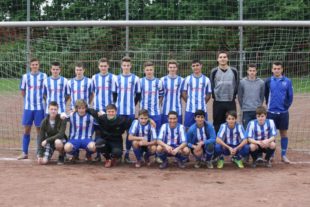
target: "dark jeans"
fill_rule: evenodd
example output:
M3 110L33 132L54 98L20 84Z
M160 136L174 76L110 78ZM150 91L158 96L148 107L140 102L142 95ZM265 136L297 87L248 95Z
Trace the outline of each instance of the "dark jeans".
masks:
M236 111L236 104L235 100L231 101L225 102L214 101L213 104L213 123L216 133L217 133L219 129L221 124L226 122L226 114L227 112L232 110Z
M100 138L96 140L96 144L97 152L102 153L106 159L117 158L121 158L123 151L123 143L119 141L115 141L105 140L101 138Z
M256 111L244 111L242 117L242 121L244 129L247 129L248 123L252 120L256 119Z

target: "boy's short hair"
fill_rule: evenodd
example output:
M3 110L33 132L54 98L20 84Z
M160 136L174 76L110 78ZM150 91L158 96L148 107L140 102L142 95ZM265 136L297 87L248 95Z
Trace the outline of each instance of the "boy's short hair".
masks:
M104 57L98 60L98 64L106 62L108 64L109 64L109 60L106 58Z
M192 64L198 63L201 64L203 63L199 60L197 59L193 59L195 60L192 60Z
M226 55L228 59L229 55L227 51L221 50L222 51L218 51L217 54L217 58L218 58L220 54L226 54Z
M61 63L60 65L60 62L54 61L56 62L52 62L51 65L52 66L56 66L60 67Z
M235 110L231 110L226 113L226 118L229 116L231 116L235 118L236 120L237 118L237 112Z
M39 62L39 59L37 58L31 58L30 61L30 63L35 62Z
M126 56L124 57L123 57L121 61L122 63L125 62L130 62L131 64L131 58L127 56Z
M144 66L143 64L144 68L148 66L154 66L154 63L150 61L148 61L144 62Z
M176 60L173 59L169 60L168 59L167 66L168 68L170 64L173 64L177 66L178 68L178 62Z
M168 118L170 115L176 115L174 116L178 117L178 113L174 111L170 111L168 114Z
M194 117L198 116L202 116L205 117L205 111L201 110L197 110L194 114Z
M257 65L254 63L249 63L248 66L248 68L257 68Z
M261 106L257 107L256 111L256 115L262 115L263 114L267 115L267 111L265 107L264 106Z
M113 110L117 111L117 108L115 104L108 104L106 107L106 111L109 110Z
M77 62L75 65L75 67L83 68L84 70L84 64L81 62Z
M141 109L138 114L138 116L145 116L149 117L149 114L147 110L143 109Z
M85 106L83 107L87 108L87 104L85 100L81 99L77 100L75 104L75 108L76 110L80 107Z
M283 63L280 61L275 61L271 64L278 66L283 66Z
M57 102L55 101L51 101L48 106L48 107L53 106L57 107L58 109L59 106Z

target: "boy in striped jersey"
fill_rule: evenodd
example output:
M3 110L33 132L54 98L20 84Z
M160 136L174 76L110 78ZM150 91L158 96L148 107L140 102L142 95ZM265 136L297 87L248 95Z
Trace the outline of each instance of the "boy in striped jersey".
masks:
M75 160L78 155L79 149L83 149L87 151L87 155L89 155L94 152L95 152L95 143L92 139L92 135L94 131L94 127L93 126L94 122L94 118L88 113L86 113L87 108L87 104L85 100L80 99L76 101L75 106L75 112L70 115L70 138L64 147L66 153L73 155L72 160L73 161ZM90 156L86 157L89 159Z
M207 102L209 101L211 92L211 84L209 78L202 74L202 64L200 60L193 60L192 62L192 66L193 74L192 74L188 76L184 79L182 96L184 100L187 104L186 105L185 118L184 125L187 129L188 128L193 124L195 123L194 117L194 113L198 110L202 110L205 111L205 119L208 120L207 107Z
M190 151L187 145L185 130L184 126L178 123L178 115L175 111L170 111L168 115L168 123L166 123L162 125L158 136L157 143L158 145L156 151L157 156L162 160L162 162L159 167L161 169L165 169L168 165L168 161L167 156L175 156L177 159L179 168L185 168L185 166L184 162L188 157Z
M113 93L113 98L117 108L118 115L131 120L132 121L135 117L135 106L140 99L141 95L140 86L140 82L139 77L131 73L131 68L132 66L130 57L124 57L121 62L122 74L120 74L116 77L115 86ZM132 144L128 139L128 134L127 132L126 141L126 152L124 158L125 162L132 163L129 157L129 152L131 148Z
M221 169L224 165L224 159L223 155L232 155L232 161L240 168L244 168L243 162L240 158L248 156L249 152L249 145L247 144L247 140L245 132L243 126L237 123L237 115L236 111L228 111L226 115L226 123L221 124L216 140L217 143L215 147L215 155L216 157L220 156L217 164L217 168Z
M92 92L92 88L91 79L88 78L84 76L85 69L82 63L77 63L75 67L75 73L76 77L72 79L68 82L68 94L70 95L71 103L71 108L69 109L73 110L75 106L76 101L80 99L85 100L85 101L87 104L91 103L93 97Z
M161 118L159 104L161 102L162 98L162 82L158 79L154 77L154 64L149 61L144 63L144 72L146 76L141 79L140 82L141 92L140 109L144 109L148 111L149 113L150 118L156 123L156 132L158 133L161 126Z
M40 126L41 122L44 118L43 92L43 81L47 78L46 74L39 71L39 59L34 58L30 60L30 71L23 75L21 80L20 87L21 93L24 98L24 109L23 113L22 124L24 127L24 133L22 139L22 154L16 158L19 160L22 159L28 159L28 149L30 141L30 137L31 129L33 122L36 128L37 134L38 136L40 132Z
M272 167L272 164L270 159L276 149L275 138L277 134L276 128L273 120L271 119L266 119L267 113L266 108L262 106L256 109L256 115L257 119L252 121L248 124L247 131L248 140L250 144L250 153L253 159L253 165L251 166L256 167L257 162L263 161L261 157L259 157L260 154L265 153L266 153L265 158L267 167Z
M134 120L130 128L129 133L129 140L132 141L133 146L133 150L135 154L137 160L135 164L136 169L141 167L141 163L143 152L144 154L144 160L145 162L149 167L150 163L149 157L155 153L156 149L156 136L157 138L155 127L154 129L149 121L149 114L147 110L143 109L139 111L139 115L138 120Z
M214 153L214 148L216 136L215 131L212 125L205 120L205 112L202 110L197 110L195 113L195 121L196 123L192 125L189 129L187 133L187 136L188 146L191 150L196 159L196 164L193 166L196 168L200 168L203 160L204 162L204 159L207 163L207 167L209 168L213 168L213 165L211 160Z
M162 111L162 116L161 123L168 123L168 113L171 111L176 111L178 114L178 123L182 124L182 110L181 97L183 78L177 75L178 65L178 63L174 60L169 60L167 64L168 68L168 75L161 78L161 79L163 86L163 90Z
M50 70L52 75L45 80L44 81L44 95L46 98L46 103L47 105L46 110L46 114L48 114L48 107L50 102L54 101L58 103L58 112L59 114L67 112L66 111L66 100L68 99L67 84L68 83L67 79L61 76L60 75L61 70L59 62L54 62L51 64L51 68Z

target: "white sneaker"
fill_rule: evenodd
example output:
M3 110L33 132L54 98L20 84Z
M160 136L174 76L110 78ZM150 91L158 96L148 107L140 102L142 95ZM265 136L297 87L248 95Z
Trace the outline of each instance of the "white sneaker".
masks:
M281 161L287 164L290 164L290 160L284 155L283 157L282 155Z

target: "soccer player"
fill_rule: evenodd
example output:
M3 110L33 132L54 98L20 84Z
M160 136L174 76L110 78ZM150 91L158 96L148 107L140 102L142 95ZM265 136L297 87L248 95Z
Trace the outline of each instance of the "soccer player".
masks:
M263 153L266 153L265 158L267 167L272 167L272 164L270 159L276 149L275 138L277 134L276 128L273 120L271 119L266 119L267 117L267 112L265 107L261 106L256 109L256 117L257 119L250 121L247 128L247 134L248 140L250 144L250 153L253 159L253 167L256 167L257 163L258 163L264 160L259 156Z
M91 114L95 118L99 125L101 137L96 140L96 146L97 152L102 153L106 159L104 167L109 168L116 164L116 161L122 156L123 148L122 134L129 129L131 124L131 120L126 118L122 116L117 116L117 109L114 104L110 104L106 106L106 114L98 113L99 111L92 109L88 108L87 112Z
M81 100L79 99L85 100L86 103L89 104L91 103L93 97L92 92L92 84L91 79L88 78L84 76L85 69L82 63L77 63L75 67L75 78L71 79L68 83L68 94L70 95L71 103L71 108L69 109L73 110L75 108L75 104L77 100Z
M162 117L161 122L162 124L167 123L168 123L168 113L171 111L176 111L178 114L178 123L182 124L182 110L181 97L183 78L177 75L178 65L177 61L173 60L169 60L167 64L168 70L168 75L161 78L161 80L163 84L163 90L162 111Z
M51 158L56 148L59 153L58 164L64 164L64 143L66 142L67 138L65 134L66 126L66 120L62 120L60 117L58 103L55 101L50 101L48 108L48 114L42 122L41 124L39 137L38 140L39 145L38 162L40 164L47 164Z
M50 70L52 75L46 79L44 81L44 95L46 98L46 103L47 105L46 110L46 114L48 114L48 107L50 102L53 101L57 102L59 107L58 108L58 113L65 113L66 111L66 100L68 100L68 96L67 87L68 82L66 78L60 76L61 69L60 64L59 62L54 62L51 64L51 68Z
M140 82L139 77L131 73L131 69L132 65L131 62L131 58L127 57L123 57L121 62L122 74L117 75L115 87L113 93L113 98L116 105L118 114L132 121L135 117L135 106L140 99L141 95L140 86ZM128 134L127 132L126 141L126 152L124 157L124 161L128 163L132 163L129 157L129 152L131 148L132 144L128 139Z
M268 119L273 119L275 123L276 127L280 132L281 140L281 160L285 163L289 164L290 162L286 155L287 150L288 146L288 137L287 132L289 125L289 109L293 101L293 89L291 80L283 75L283 66L282 62L277 61L272 64L272 70L273 76L265 80L265 96L268 112L268 116L267 114Z
M224 51L220 51L217 56L218 66L212 69L210 78L212 87L212 96L214 100L213 105L213 122L216 132L218 132L220 125L226 121L226 113L232 110L236 111L236 104L235 99L237 94L239 82L239 77L238 73L236 69L228 65L228 53Z
M195 113L195 123L189 129L187 133L187 138L188 146L192 151L193 154L196 159L196 162L194 166L196 168L200 168L203 161L207 161L207 167L209 168L213 168L213 165L211 160L214 153L214 149L216 136L215 131L212 125L205 120L205 111L201 110L197 110Z
M18 160L24 159L28 159L28 151L30 140L30 135L33 122L36 128L37 134L38 136L40 132L40 126L41 122L44 118L43 87L43 81L47 78L46 74L39 71L39 60L35 58L30 60L30 71L23 75L21 80L20 87L21 93L24 98L24 109L23 113L22 124L24 127L24 133L22 139L22 154L17 157Z
M150 118L156 123L156 132L158 133L161 126L161 121L160 108L159 103L161 98L162 101L162 81L154 77L154 63L148 61L144 63L144 72L146 76L141 79L140 78L141 96L140 105L140 109L144 109L148 111L149 113Z
M91 153L95 152L96 148L95 143L92 139L92 135L94 131L94 127L93 126L94 122L94 118L90 114L86 113L87 108L87 104L85 100L80 99L75 101L75 112L73 112L70 116L70 138L64 147L66 153L73 155L71 161L75 161L75 160L78 156L79 149L83 149L87 151L86 156L87 160L91 160Z
M129 133L129 140L132 141L133 146L133 150L135 154L137 160L135 164L136 169L141 167L142 159L142 155L144 158L144 162L148 165L146 166L150 166L150 162L149 158L150 156L155 154L156 148L156 139L157 135L156 133L156 129L152 127L151 123L149 122L149 118L148 111L144 109L143 109L139 111L139 113L138 120L134 120L130 128Z
M184 161L187 159L190 152L189 148L187 146L185 130L184 126L178 123L178 115L175 111L170 111L168 115L168 123L163 124L161 127L160 132L158 136L157 143L158 145L156 151L157 155L162 161L162 162L159 167L161 169L165 169L168 165L168 161L167 156L175 156L177 159L179 168L185 168L185 166Z
M242 119L243 127L246 128L249 122L250 121L256 119L256 108L260 106L262 106L264 99L264 81L256 76L257 72L257 68L256 64L250 64L249 63L247 72L248 76L242 79L240 82L238 90L238 98L240 106L242 113Z
M202 74L202 64L200 60L193 60L192 62L192 66L193 74L187 76L184 80L182 95L183 98L186 103L185 118L184 125L187 129L188 128L193 124L195 123L194 117L194 113L198 110L202 110L205 111L205 119L208 120L207 107L207 102L209 101L211 92L211 86L209 78Z
M247 157L249 153L249 146L247 143L247 139L245 131L242 125L237 123L237 115L236 111L228 111L226 117L226 123L221 124L216 140L217 143L215 147L215 156L219 157L217 164L217 168L221 169L224 165L224 159L223 155L232 155L232 161L240 168L244 168L243 162L242 162L241 158Z

